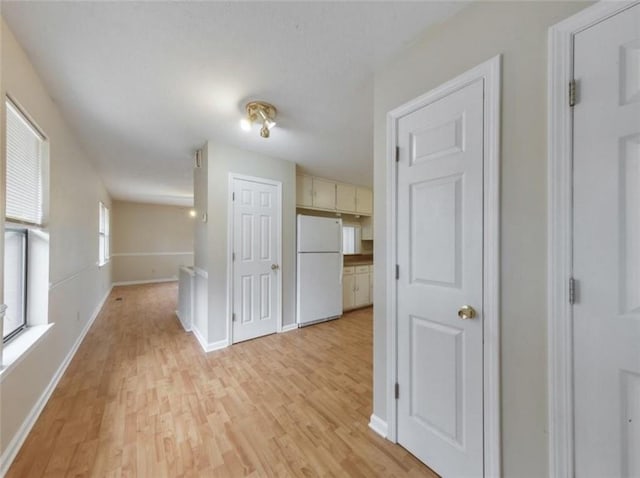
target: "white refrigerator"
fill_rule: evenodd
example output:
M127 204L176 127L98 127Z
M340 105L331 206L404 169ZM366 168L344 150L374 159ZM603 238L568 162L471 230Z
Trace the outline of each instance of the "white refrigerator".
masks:
M297 322L300 327L342 316L342 274L343 266L342 243L342 220L338 218L327 218L302 215L297 215Z

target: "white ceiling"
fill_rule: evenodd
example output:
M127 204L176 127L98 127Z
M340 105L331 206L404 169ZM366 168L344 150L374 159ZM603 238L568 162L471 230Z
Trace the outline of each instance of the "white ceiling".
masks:
M118 199L188 205L192 203L192 153L209 138L295 162L310 173L357 184L372 185L373 173L373 72L422 31L464 7L462 2L115 2L2 2L2 15L26 51L54 98L96 165L111 195ZM279 110L278 123L269 140L261 139L256 129L249 134L238 128L244 105L249 99L261 99L275 104Z

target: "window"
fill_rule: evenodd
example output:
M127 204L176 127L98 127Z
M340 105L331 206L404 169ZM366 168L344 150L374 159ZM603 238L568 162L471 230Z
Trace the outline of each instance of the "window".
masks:
M347 255L358 254L361 252L360 241L360 226L344 225L342 229L343 235L343 254Z
M7 341L18 333L26 326L27 258L27 237L28 233L26 229L15 229L8 227L5 230L5 259L4 282L4 298L7 308L3 330L3 340Z
M43 221L43 157L45 153L45 138L13 102L7 98L5 102L6 111L6 217L4 259L4 297L7 307L3 329L3 341L8 341L27 326L28 283L28 264L30 229L39 229Z
M110 257L110 252L109 245L110 241L109 222L109 210L101 201L99 204L99 265L101 266L107 263Z

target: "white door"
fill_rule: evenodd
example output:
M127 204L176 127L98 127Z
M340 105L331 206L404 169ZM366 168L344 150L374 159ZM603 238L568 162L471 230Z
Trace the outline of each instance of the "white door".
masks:
M233 206L233 343L277 332L278 302L281 293L279 283L280 266L279 262L280 240L279 209L281 208L277 185L235 178L233 182L234 201Z
M443 97L398 120L397 140L400 153L397 174L397 254L399 269L397 285L397 351L399 397L397 401L397 441L443 477L483 476L483 122L483 79L478 80ZM467 321L458 316L464 305L475 310L475 317Z
M640 5L636 5L575 35L574 74L579 86L578 101L574 108L573 219L573 275L577 282L575 303L573 307L574 356L575 477L640 477Z

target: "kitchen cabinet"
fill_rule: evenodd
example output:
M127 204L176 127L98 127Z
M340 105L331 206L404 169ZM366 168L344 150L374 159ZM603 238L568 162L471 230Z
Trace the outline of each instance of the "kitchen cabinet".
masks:
M371 189L312 176L302 174L298 174L296 180L296 207L366 216L371 216L373 212L373 194Z
M355 288L355 277L353 273L353 268L345 267L343 275L343 310L348 310L354 308L355 300L355 296L354 292Z
M356 213L370 215L373 213L373 197L372 190L368 188L362 187L356 187Z
M336 183L336 209L341 212L347 212L356 213L356 186L340 183Z
M372 287L373 281L373 266L366 265L362 266L345 266L343 272L343 310L348 310L371 305L373 301Z
M334 182L319 178L313 177L312 184L313 182L313 207L316 208L334 210L336 209L336 183Z
M373 216L362 217L361 224L361 240L373 240Z
M313 207L313 180L312 176L302 175L298 175L296 178L296 205L303 207Z

